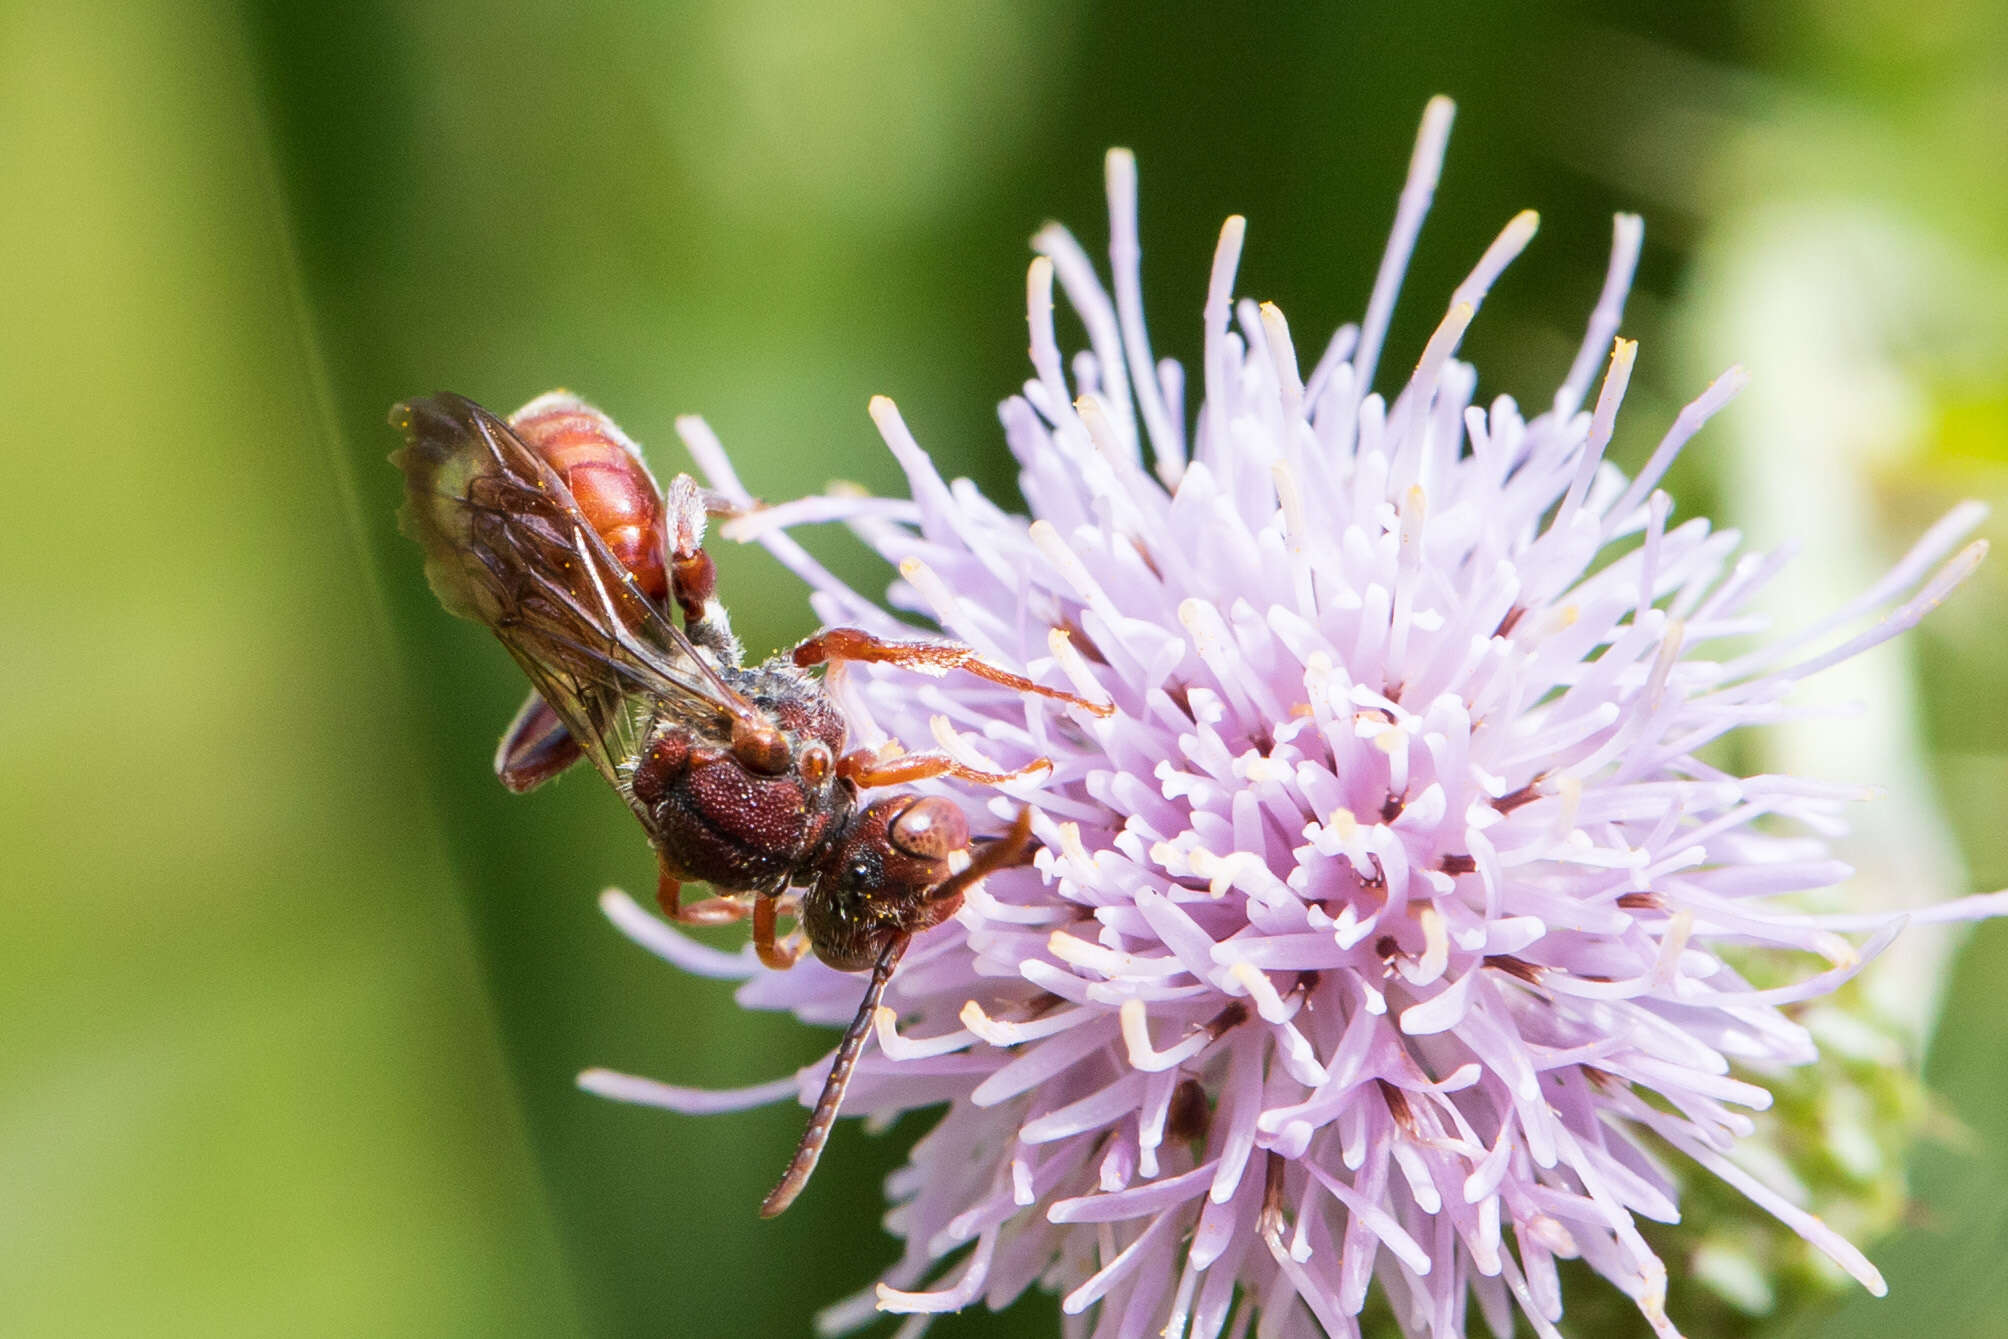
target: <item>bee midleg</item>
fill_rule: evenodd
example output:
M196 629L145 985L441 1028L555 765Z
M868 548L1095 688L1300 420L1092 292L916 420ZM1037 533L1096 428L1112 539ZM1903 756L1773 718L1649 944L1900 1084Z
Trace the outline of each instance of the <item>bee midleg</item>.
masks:
M722 602L716 598L716 567L702 546L707 517L704 490L687 474L678 474L671 482L665 496L664 540L673 596L683 615L685 630L693 643L711 652L724 665L739 666L743 655Z
M1027 777L1043 770L1050 771L1053 763L1043 756L1014 771L1001 773L988 772L960 764L943 752L933 751L882 758L871 749L859 749L845 754L837 761L837 776L865 788L909 784L916 781L945 776L978 784L998 785Z
M681 882L659 863L657 905L666 919L682 924L719 925L736 923L747 916L749 908L743 899L719 896L708 897L687 906L681 903Z
M1111 715L1115 709L1112 703L1095 702L1065 690L1045 686L981 659L971 647L950 643L912 642L886 640L857 628L828 628L799 644L791 655L798 668L845 660L889 664L936 677L957 669L1019 692L1038 695L1086 709L1099 716Z

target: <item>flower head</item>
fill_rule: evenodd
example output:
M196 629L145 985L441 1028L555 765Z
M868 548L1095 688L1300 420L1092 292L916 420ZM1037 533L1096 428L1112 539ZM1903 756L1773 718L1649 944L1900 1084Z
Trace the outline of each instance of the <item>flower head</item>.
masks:
M1132 159L1109 155L1113 293L1064 229L1039 234L1028 287L1033 378L1000 412L1031 520L939 475L886 399L871 412L911 484L911 503L827 497L762 509L736 522L808 581L819 616L899 636L905 625L831 576L786 534L790 524L842 518L900 571L890 601L998 662L1118 709L1108 718L971 679L851 665L831 678L860 742L939 746L988 771L1050 758L1052 770L996 789L933 785L1000 827L1029 804L1041 847L1034 866L992 874L950 923L918 937L887 994L849 1109L878 1116L948 1104L887 1189L905 1252L874 1291L825 1315L838 1331L881 1309L923 1316L1048 1286L1099 1336L1219 1336L1237 1307L1261 1314L1264 1334L1351 1334L1376 1283L1405 1335L1462 1335L1474 1313L1504 1336L1519 1312L1543 1336L1563 1314L1556 1261L1580 1256L1667 1335L1666 1271L1637 1224L1678 1218L1677 1164L1719 1177L1880 1292L1879 1274L1857 1250L1736 1160L1770 1073L1816 1056L1787 1006L1836 989L1890 940L1896 918L1810 915L1795 897L1845 876L1821 843L1856 790L1787 776L1736 776L1698 755L1731 730L1781 717L1798 681L1913 624L1976 565L1983 546L1954 550L1978 509L1960 508L1849 608L1753 648L1749 601L1779 564L1698 518L1677 523L1658 483L1677 453L1744 380L1733 370L1686 408L1635 479L1603 459L1636 350L1615 335L1642 233L1622 216L1602 298L1560 390L1530 419L1507 397L1476 405L1477 373L1454 354L1493 281L1536 230L1524 213L1487 249L1391 400L1371 389L1398 287L1435 183L1451 112L1431 103L1368 310L1304 370L1281 312L1233 296L1243 220L1223 228L1207 293L1196 417L1178 363L1155 360L1143 324ZM743 978L740 1002L829 1023L849 1017L859 983L811 962L783 974L690 942L616 897L609 908L629 932L685 968ZM594 1072L589 1087L691 1111L818 1092L817 1068L737 1094L705 1094ZM686 419L684 435L720 490L746 496L703 424ZM1089 349L1064 359L1052 322L1055 281L1087 329ZM1741 969L1768 951L1807 968L1757 985Z

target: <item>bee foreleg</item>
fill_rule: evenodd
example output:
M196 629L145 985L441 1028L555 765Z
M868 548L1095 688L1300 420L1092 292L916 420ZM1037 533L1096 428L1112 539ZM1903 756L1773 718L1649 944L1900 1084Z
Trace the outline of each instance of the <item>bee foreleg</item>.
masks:
M777 942L776 935L778 917L784 899L766 895L755 897L752 909L754 948L761 962L770 969L785 970L793 967L803 954L805 945L800 935L791 935L785 942ZM788 910L793 911L793 900L788 898Z
M708 897L687 906L681 903L681 882L659 865L657 897L658 906L665 918L679 924L710 925L734 924L746 918L749 908L742 899L718 896Z

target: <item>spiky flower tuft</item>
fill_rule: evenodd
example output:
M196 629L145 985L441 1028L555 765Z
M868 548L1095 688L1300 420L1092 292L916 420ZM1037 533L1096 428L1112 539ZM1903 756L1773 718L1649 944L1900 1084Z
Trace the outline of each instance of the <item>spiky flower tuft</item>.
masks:
M1556 1261L1579 1256L1667 1336L1666 1269L1637 1226L1679 1217L1676 1164L1720 1178L1880 1293L1880 1275L1856 1249L1737 1160L1773 1073L1814 1059L1814 1042L1787 1007L1834 990L1890 941L1897 917L1809 915L1798 896L1846 876L1823 843L1857 789L1787 776L1734 776L1698 755L1735 728L1781 719L1800 680L1911 626L1976 566L1981 544L1954 551L1979 509L1960 508L1847 609L1770 640L1748 605L1779 564L1698 518L1676 524L1659 482L1677 453L1744 380L1730 371L1683 412L1635 479L1603 460L1636 351L1616 334L1642 230L1621 216L1603 296L1561 389L1531 420L1507 397L1476 405L1477 373L1453 355L1492 283L1536 230L1524 213L1485 252L1391 402L1371 390L1390 314L1438 172L1452 109L1430 104L1368 310L1304 370L1281 312L1233 296L1244 221L1227 220L1207 290L1196 418L1178 363L1154 360L1143 324L1132 158L1108 157L1113 294L1065 230L1042 231L1028 280L1033 378L1000 411L1031 520L939 475L886 399L871 412L911 484L911 503L816 497L737 521L807 581L822 619L912 632L835 579L787 535L788 525L842 518L900 571L890 601L996 661L1119 708L1107 719L969 679L854 665L832 679L860 741L943 747L990 770L1051 758L1052 771L996 791L940 784L974 815L1036 809L1037 865L992 875L950 923L919 938L893 982L848 1107L879 1117L946 1102L946 1112L890 1183L888 1225L906 1248L875 1289L824 1315L835 1332L883 1311L927 1314L1010 1301L1034 1283L1060 1291L1070 1334L1215 1337L1259 1315L1262 1335L1351 1334L1376 1283L1404 1335L1512 1334L1516 1311L1547 1336L1563 1313ZM616 896L615 920L675 964L744 980L740 1003L825 1024L849 1017L859 983L811 962L782 975L689 941ZM822 1068L735 1094L704 1094L596 1071L589 1087L689 1111L817 1094ZM746 496L709 431L686 419L684 436L721 491ZM1090 349L1064 358L1052 323L1055 281L1087 330ZM1737 969L1755 956L1805 967L1762 989ZM1974 898L1939 916L1988 914L1998 903Z

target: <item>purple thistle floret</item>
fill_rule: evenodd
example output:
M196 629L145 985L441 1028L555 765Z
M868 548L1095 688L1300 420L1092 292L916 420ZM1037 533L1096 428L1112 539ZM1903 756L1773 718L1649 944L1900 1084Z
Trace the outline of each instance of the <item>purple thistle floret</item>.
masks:
M1473 1306L1494 1335L1559 1333L1558 1258L1582 1257L1667 1336L1666 1269L1636 1225L1679 1218L1671 1154L1739 1190L1880 1294L1880 1274L1854 1247L1737 1161L1769 1096L1761 1077L1816 1058L1787 1006L1834 991L1891 940L1901 917L1809 914L1799 896L1847 877L1823 844L1860 788L1721 770L1696 754L1737 727L1782 719L1801 679L1910 627L1975 567L1985 546L1955 548L1980 511L1956 509L1873 589L1830 617L1769 641L1749 605L1781 562L1696 519L1677 524L1659 482L1678 451L1744 380L1732 370L1683 411L1636 479L1603 460L1636 346L1614 337L1641 240L1639 220L1621 215L1607 281L1580 352L1549 407L1529 421L1509 398L1475 406L1476 373L1453 354L1493 280L1534 234L1534 215L1517 216L1484 254L1391 403L1369 390L1400 281L1436 181L1452 110L1439 98L1428 111L1365 320L1341 330L1306 374L1277 308L1232 298L1244 221L1223 228L1205 303L1200 412L1189 425L1179 364L1153 360L1142 319L1133 160L1108 156L1113 296L1064 229L1042 231L1028 282L1034 376L1001 410L1031 521L938 474L886 399L871 412L911 484L911 503L829 496L755 511L726 530L760 540L810 584L819 617L896 636L912 630L835 579L787 535L788 525L842 518L900 571L890 600L1000 663L1118 709L1109 719L973 679L858 665L830 675L859 742L942 748L989 770L1050 758L1052 770L997 789L929 784L1001 829L1023 804L1036 811L1037 865L993 874L950 923L919 937L893 980L847 1109L878 1118L948 1104L887 1188L904 1253L875 1289L824 1314L833 1333L884 1310L926 1317L981 1301L1000 1308L1034 1283L1062 1292L1068 1335L1267 1335L1350 1334L1376 1280L1404 1335L1463 1336ZM860 982L810 961L785 974L695 943L612 893L607 909L627 933L687 970L740 979L739 1002L833 1025L850 1017ZM582 1081L607 1095L699 1112L818 1094L820 1065L756 1089L708 1094L595 1070ZM682 432L719 490L747 497L707 428L685 419ZM1055 279L1087 330L1090 349L1064 361L1052 323ZM1737 969L1767 952L1818 966L1759 989ZM2002 909L1980 897L1910 919L1961 919Z

